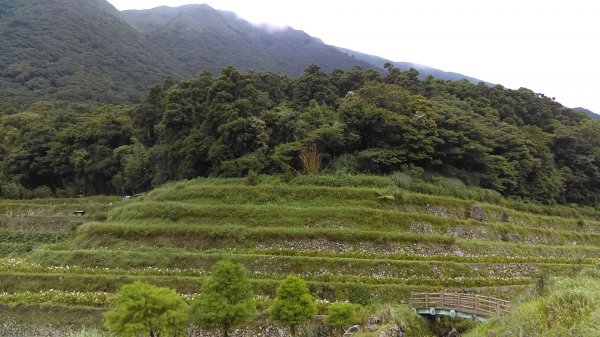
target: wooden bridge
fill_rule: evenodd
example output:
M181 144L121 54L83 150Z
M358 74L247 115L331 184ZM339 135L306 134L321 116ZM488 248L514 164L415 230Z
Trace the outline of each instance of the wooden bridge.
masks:
M489 318L501 315L508 312L511 306L510 302L502 299L474 294L460 293L411 293L410 304L414 311L422 315L440 315L484 321Z

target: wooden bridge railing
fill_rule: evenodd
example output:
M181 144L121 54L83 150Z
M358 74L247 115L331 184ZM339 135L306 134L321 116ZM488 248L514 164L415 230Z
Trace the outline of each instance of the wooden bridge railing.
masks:
M432 308L442 310L453 310L464 313L487 317L500 315L509 311L511 305L509 301L504 300L497 298L473 294L459 293L412 293L410 303L413 308L420 309L427 309Z

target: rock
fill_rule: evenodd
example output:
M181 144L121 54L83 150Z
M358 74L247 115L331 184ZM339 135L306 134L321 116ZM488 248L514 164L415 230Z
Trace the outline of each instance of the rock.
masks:
M503 209L500 214L500 220L503 222L510 222L511 220L511 218Z
M372 332L376 331L379 327L378 325L374 324L368 324L365 328L367 331Z
M502 236L501 240L507 242L516 242L518 241L518 237L516 234L512 233L507 233Z
M479 204L474 204L471 209L471 213L470 217L473 219L480 221L482 221L484 220L484 216L483 207Z
M370 324L379 325L381 320L379 320L381 319L377 316L372 315L367 318L367 323Z
M454 256L463 257L466 255L463 251L459 250L454 250L453 253Z

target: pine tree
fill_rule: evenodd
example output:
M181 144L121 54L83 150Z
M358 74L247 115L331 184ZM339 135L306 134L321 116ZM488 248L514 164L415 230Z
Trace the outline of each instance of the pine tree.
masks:
M216 263L211 270L211 276L208 278L203 286L203 292L193 301L191 309L192 321L200 327L210 330L218 330L222 331L224 337L227 337L229 332L233 329L251 320L256 311L252 286L246 276L246 270L241 266L230 261L224 260Z
M304 280L296 276L288 276L279 286L276 292L276 298L270 309L269 315L272 320L287 325L290 329L292 336L295 336L297 326L309 320L315 316L317 312L317 308L314 298L309 294L307 286Z

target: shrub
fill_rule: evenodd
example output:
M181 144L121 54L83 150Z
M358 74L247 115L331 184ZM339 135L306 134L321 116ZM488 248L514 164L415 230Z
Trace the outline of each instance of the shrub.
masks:
M173 289L159 287L138 281L121 287L116 297L114 308L105 313L105 327L111 332L124 337L135 337L143 335L157 336L161 335L172 336L181 336L185 335L188 323L188 306L183 299Z
M54 197L54 193L52 191L48 186L43 185L36 187L33 191L33 196L36 198L41 199Z
M356 313L356 306L350 303L340 302L335 302L330 305L327 312L327 317L325 321L325 324L335 327L339 327L343 336L343 326L353 324L358 322L358 317Z
M389 172L400 167L400 165L404 163L406 159L405 153L403 151L383 148L372 148L359 152L357 155L357 159L359 168L362 172L383 173Z
M304 280L296 276L289 276L281 282L276 292L276 297L274 302L270 309L269 314L270 318L275 321L287 325L290 329L292 336L295 336L297 326L309 320L315 316L317 312L317 307L314 298L309 294L307 285Z
M391 178L395 185L401 188L405 189L409 189L412 183L412 178L409 174L402 172L394 172L396 173L392 174Z
M263 153L259 152L254 152L238 158L230 160L222 161L220 167L221 172L221 176L226 177L243 177L247 175L250 171L258 172L262 172L266 165L266 159Z
M0 185L0 190L2 198L9 199L18 199L21 197L20 194L20 187L18 184L14 183L9 183L1 186Z
M253 186L254 186L258 185L259 181L259 177L257 173L253 170L249 170L247 175L246 178L246 185Z
M358 171L358 162L355 156L350 154L343 154L334 158L330 166L330 170L337 173L356 174Z
M405 173L406 174L415 179L423 179L426 177L424 169L418 166L416 166L412 164L407 164L409 165L402 165L401 168L401 172Z
M62 198L74 198L77 196L77 192L75 188L70 186L68 186L63 189L57 189L56 194L57 197Z

